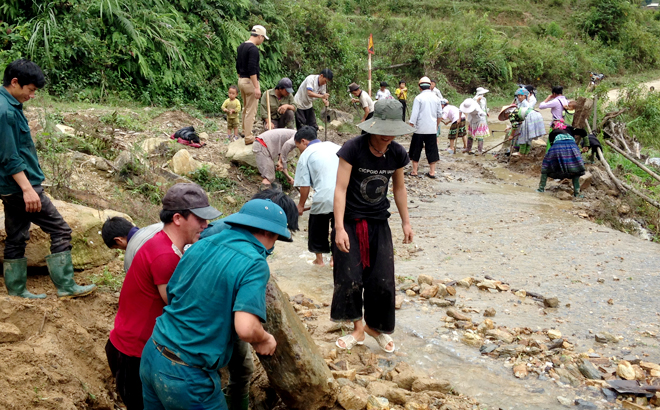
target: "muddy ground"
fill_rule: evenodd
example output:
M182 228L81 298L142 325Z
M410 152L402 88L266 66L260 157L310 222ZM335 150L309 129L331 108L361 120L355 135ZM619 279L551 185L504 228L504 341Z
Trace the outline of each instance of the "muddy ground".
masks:
M506 164L491 156L447 155L442 149L437 179L406 177L411 218L416 237L412 244L403 245L399 217L393 204L390 222L395 242L396 272L403 284L424 274L446 285L467 277L482 281L486 275L507 284L512 289L558 298L558 307L548 308L538 300L508 291L494 292L455 286L454 306L469 316L475 324L483 323L486 308L495 308L494 324L508 330L521 329L545 337L549 329L560 331L571 349L561 354L588 354L617 359L633 355L653 363L660 362L658 343L658 245L593 223L589 210L599 206L597 193L587 188L585 200L561 201L551 193L537 194L537 164ZM512 366L521 361L535 362L523 355L515 360L485 355L462 342L466 331L447 317L447 308L430 305L426 299L399 291L402 307L397 311L396 354L384 356L373 340L337 358L331 350L342 329L331 324L327 307L332 297L332 269L312 266L304 228L291 244L279 243L269 262L281 288L291 296L302 294L319 304L319 308L298 310L329 361L357 365L356 357L374 353L371 372L384 378L402 361L421 373L449 381L458 395L444 401L445 408L514 409L564 409L557 396L569 401L581 398L600 408L619 408L618 404L606 402L600 388L553 378L553 371L533 372L521 380L513 375ZM0 285L0 324L12 324L11 332L0 333L0 409L119 409L103 350L116 313L121 274L121 257L107 266L76 273L80 282L103 278L101 290L91 297L70 301L58 301L51 283L43 271L32 271L27 285L32 291L50 294L46 301L27 301L9 297ZM126 197L113 194L126 186L83 160L78 164L72 186L119 206ZM196 120L183 112L166 113L157 116L156 125L138 135L113 130L114 137L126 145L145 137L161 135ZM224 126L220 119L217 132L210 134L207 147L193 152L199 160L222 161L226 143L222 138ZM257 190L258 180L234 166L229 174L243 198ZM595 334L605 331L613 333L619 342L606 344L595 342ZM328 139L341 143L351 135L329 131ZM262 373L256 381L262 396L269 392ZM493 146L503 134L496 134L485 146ZM406 147L409 137L398 139ZM427 170L423 159L420 174ZM300 227L308 223L306 213ZM559 183L550 181L549 189Z

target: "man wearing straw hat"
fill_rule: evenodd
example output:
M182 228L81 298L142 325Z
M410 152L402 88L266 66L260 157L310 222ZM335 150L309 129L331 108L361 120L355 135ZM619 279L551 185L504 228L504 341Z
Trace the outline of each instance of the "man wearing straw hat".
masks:
M227 406L221 388L219 369L227 365L232 353L232 347L237 338L250 343L259 355L273 355L277 344L275 338L264 329L261 323L266 321L266 309L265 290L270 274L266 257L271 254L277 240L291 241L285 211L270 200L256 199L247 202L240 211L222 220L231 227L197 242L182 258L167 287L168 304L156 322L154 330L143 351L140 367L145 409L188 409L225 410Z
M351 321L355 324L353 332L338 339L336 345L341 349L350 349L356 345L364 343L366 333L374 338L382 350L389 353L394 351L395 345L389 334L393 333L395 325L395 283L392 236L388 223L390 202L387 198L389 182L392 178L394 198L402 223L404 243L411 243L413 236L407 205L407 193L404 181L403 167L410 162L407 153L401 145L393 141L395 137L415 132L412 127L401 120L401 104L392 98L376 101L373 117L357 126L365 133L346 142L338 152L339 162L334 200L334 214L335 222L332 234L334 263L333 271L334 291L331 309L331 319L335 321Z

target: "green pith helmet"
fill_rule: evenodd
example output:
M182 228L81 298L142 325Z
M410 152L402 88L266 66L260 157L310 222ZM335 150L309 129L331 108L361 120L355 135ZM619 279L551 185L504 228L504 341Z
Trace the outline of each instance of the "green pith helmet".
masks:
M401 117L402 111L402 107L401 103L394 99L379 99L374 106L374 113L373 117L359 124L358 127L365 132L376 135L391 136L399 136L412 133L417 130L410 125L402 121Z

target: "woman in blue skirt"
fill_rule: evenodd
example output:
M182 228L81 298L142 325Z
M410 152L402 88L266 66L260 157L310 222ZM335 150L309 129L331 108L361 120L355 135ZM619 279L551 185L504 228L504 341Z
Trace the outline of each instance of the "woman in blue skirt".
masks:
M585 174L585 169L583 160L579 149L572 134L582 131L569 127L562 129L554 129L549 136L550 148L547 152L543 160L541 172L541 177L538 192L544 192L548 177L555 179L572 179L574 190L574 196L578 198L584 198L580 193L579 177Z

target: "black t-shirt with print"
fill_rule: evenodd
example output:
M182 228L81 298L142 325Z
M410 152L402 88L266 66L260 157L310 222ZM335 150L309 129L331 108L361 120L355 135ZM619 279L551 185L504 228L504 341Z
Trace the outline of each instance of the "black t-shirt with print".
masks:
M410 160L406 151L401 145L392 140L384 156L378 158L369 150L369 142L370 134L365 134L347 141L337 153L338 156L352 165L352 169L346 195L345 219L375 219L384 220L390 217L389 209L390 203L387 197L390 179L396 170L408 164Z

